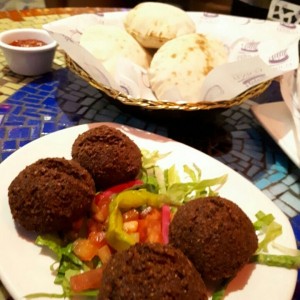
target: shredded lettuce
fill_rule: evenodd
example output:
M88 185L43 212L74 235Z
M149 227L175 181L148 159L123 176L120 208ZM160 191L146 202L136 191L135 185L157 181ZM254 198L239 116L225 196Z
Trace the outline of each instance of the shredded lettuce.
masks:
M276 222L274 216L271 214L265 214L264 212L260 211L255 214L257 219L253 224L255 229L258 233L258 236L262 236L262 238L259 243L256 253L262 252L269 252L268 247L272 241L273 241L279 236L282 234L282 226Z
M148 169L152 168L152 167L156 166L158 161L166 157L170 154L170 152L166 153L163 154L156 150L154 151L150 151L146 149L142 149L141 151L142 155L142 164L143 168Z
M151 165L143 174L142 180L152 187L152 191L161 194L166 194L174 203L183 204L193 199L208 196L217 196L219 188L223 186L227 180L227 174L217 177L209 179L202 179L202 171L195 163L191 167L187 165L183 165L183 174L181 174L175 165L163 170L163 169L156 165L151 164Z

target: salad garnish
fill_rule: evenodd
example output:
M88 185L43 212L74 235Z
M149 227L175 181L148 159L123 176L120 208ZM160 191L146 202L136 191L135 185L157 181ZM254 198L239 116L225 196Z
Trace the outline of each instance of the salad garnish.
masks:
M143 167L139 178L96 193L91 209L91 215L88 219L79 221L74 227L75 232L79 237L67 243L57 236L50 235L38 236L35 243L39 246L49 248L56 256L56 262L49 268L55 275L54 283L62 286L62 294L54 294L36 293L25 296L29 299L42 297L59 298L78 296L97 296L102 276L103 265L108 261L114 252L126 249L137 242L151 242L168 243L168 231L171 220L178 207L193 199L209 196L218 196L220 188L226 183L227 174L215 178L203 179L201 170L196 164L188 165L183 165L180 171L173 165L164 169L158 166L158 161L168 156L170 153L162 154L157 151L142 150L143 158ZM259 246L251 262L290 268L300 268L300 254L293 252L294 256L290 252L283 255L268 254L268 248L271 243L281 251L288 251L273 241L282 234L282 226L276 222L273 215L259 211L253 224L259 238ZM231 280L227 280L215 292L212 296L212 300L220 300L224 298L227 285Z

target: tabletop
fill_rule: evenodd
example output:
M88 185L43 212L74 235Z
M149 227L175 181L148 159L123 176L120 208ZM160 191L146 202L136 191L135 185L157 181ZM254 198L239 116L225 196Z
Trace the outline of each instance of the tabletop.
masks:
M75 125L94 122L113 122L120 123L168 137L191 146L206 153L235 170L248 179L267 195L289 218L298 241L300 241L300 171L278 146L256 120L250 110L251 106L255 104L282 100L277 82L273 82L267 90L255 99L250 99L239 105L228 109L212 111L179 113L155 112L128 107L107 96L73 73L65 67L64 54L58 47L51 72L39 77L25 77L15 74L8 69L2 53L0 53L0 163L19 148L33 140L55 131ZM38 9L0 12L0 31L12 28L29 27L40 28L44 24L68 16L85 12L98 12L119 10L112 8L56 8L54 9ZM0 299L10 297L2 285L1 287ZM299 292L298 283L294 299L299 299Z

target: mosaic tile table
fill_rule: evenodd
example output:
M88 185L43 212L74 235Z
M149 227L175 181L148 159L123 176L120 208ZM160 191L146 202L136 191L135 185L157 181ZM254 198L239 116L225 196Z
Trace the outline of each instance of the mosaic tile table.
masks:
M259 188L288 216L294 229L297 240L300 241L300 171L281 150L254 118L249 109L253 104L260 102L277 101L281 99L278 86L274 81L269 89L256 99L249 100L241 105L223 111L180 114L173 114L149 112L122 106L117 102L103 94L64 67L63 54L58 48L53 66L53 71L41 77L33 78L19 76L12 73L7 67L1 52L0 55L0 162L4 160L15 151L27 143L49 133L71 126L79 124L104 121L121 123L169 137L194 147L210 155L234 169L254 183ZM90 11L102 12L101 8L73 8L62 9L37 9L19 12L0 12L0 31L10 28L25 27L40 27L45 23L73 14ZM1 286L0 299L9 297L5 290ZM294 299L300 299L300 294L297 287Z

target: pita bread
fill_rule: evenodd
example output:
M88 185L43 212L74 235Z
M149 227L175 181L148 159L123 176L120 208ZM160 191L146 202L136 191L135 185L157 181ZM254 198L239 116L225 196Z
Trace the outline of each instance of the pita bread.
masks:
M151 57L148 53L131 35L127 33L125 29L112 25L97 24L89 27L83 32L80 41L80 45L93 54L102 63L104 67L110 74L114 75L119 58L125 58L148 70Z
M226 62L228 54L227 48L219 41L205 36L201 34L194 33L179 37L167 42L154 54L149 70L149 78L152 89L158 99L163 100L174 101L197 102L205 99L199 99L200 90L203 82L208 73L215 67Z
M193 21L185 11L175 6L168 4L156 2L143 2L131 9L125 17L124 24L125 29L143 46L147 48L158 48L165 43L165 42L182 35L196 32L196 27Z

